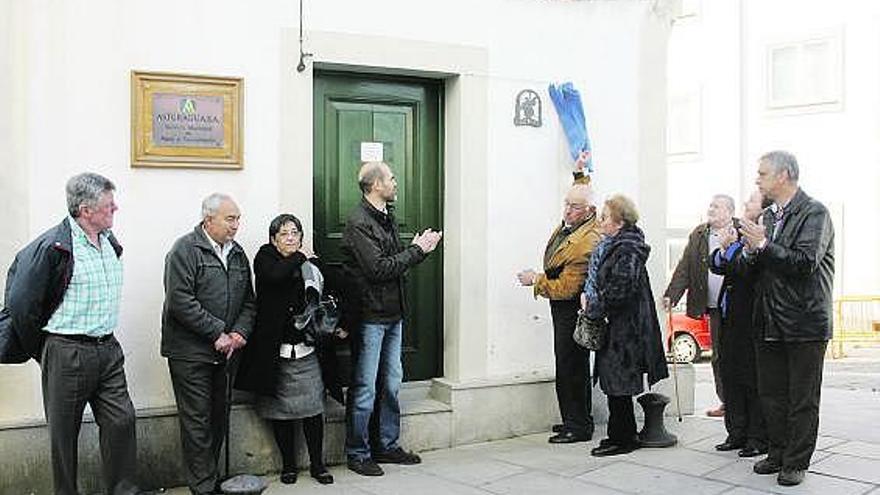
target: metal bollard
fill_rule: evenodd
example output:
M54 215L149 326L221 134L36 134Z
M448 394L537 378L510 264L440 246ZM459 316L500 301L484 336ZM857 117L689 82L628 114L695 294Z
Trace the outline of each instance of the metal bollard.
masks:
M640 443L642 447L669 447L677 444L677 437L666 430L664 423L664 410L670 399L664 395L657 393L647 393L642 395L637 399L644 412L644 424L643 428L638 435Z

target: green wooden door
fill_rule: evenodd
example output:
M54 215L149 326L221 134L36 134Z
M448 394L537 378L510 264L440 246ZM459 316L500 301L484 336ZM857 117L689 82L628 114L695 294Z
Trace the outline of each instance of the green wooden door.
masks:
M403 78L390 79L338 73L317 73L314 82L314 179L315 249L332 271L339 273L341 237L348 211L360 201L361 195L357 183L357 175L364 153L381 148L384 161L390 165L398 180L398 196L395 207L402 242L409 244L416 233L428 228L442 230L442 172L440 162L441 112L441 82ZM405 380L421 380L442 375L442 243L427 259L408 273L406 297L408 306L404 327L403 359ZM348 356L342 356L343 379L348 379Z

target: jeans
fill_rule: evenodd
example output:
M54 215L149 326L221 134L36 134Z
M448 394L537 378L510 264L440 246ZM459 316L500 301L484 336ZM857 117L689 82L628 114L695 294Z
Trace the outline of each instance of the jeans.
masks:
M347 457L352 460L362 461L371 458L371 451L384 452L398 448L400 428L400 409L398 396L403 376L401 357L402 335L402 320L388 323L364 323L354 335L354 357L353 376L347 403L347 430L345 450ZM376 437L371 446L370 431L371 416L378 425Z

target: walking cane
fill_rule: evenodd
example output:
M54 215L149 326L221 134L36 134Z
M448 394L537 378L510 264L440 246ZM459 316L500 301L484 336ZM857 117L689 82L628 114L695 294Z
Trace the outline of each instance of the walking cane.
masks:
M672 360L673 380L677 414L677 418L679 422L682 422L682 418L678 386L677 373L677 357L673 347L674 343L674 337L670 342L670 348ZM667 330L671 336L674 336L672 324L672 311L671 308L666 309L667 323Z
M230 438L232 391L232 378L231 380L232 369L231 364L228 358L225 365L226 391L225 426L225 471L224 480L229 479L230 463Z
M221 484L220 489L224 495L259 495L266 489L268 485L261 477L248 474L241 474L230 478L230 436L232 396L232 374L233 368L230 357L228 355L225 366L226 388L225 427L225 471L224 480Z

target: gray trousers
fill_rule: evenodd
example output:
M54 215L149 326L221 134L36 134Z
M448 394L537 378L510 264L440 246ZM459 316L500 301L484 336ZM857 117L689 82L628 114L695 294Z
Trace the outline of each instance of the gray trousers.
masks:
M59 495L77 495L78 440L85 404L89 404L98 426L104 481L108 493L116 495L137 493L137 488L134 482L136 473L136 450L135 411L128 393L124 367L124 356L118 341L113 337L101 342L80 342L63 336L49 335L46 340L41 359L41 371L44 408L48 425L55 493Z
M180 433L186 478L188 486L193 494L209 494L214 491L220 478L219 471L219 457L225 434L226 417L226 377L224 364L219 364L169 359L168 364L178 410Z

